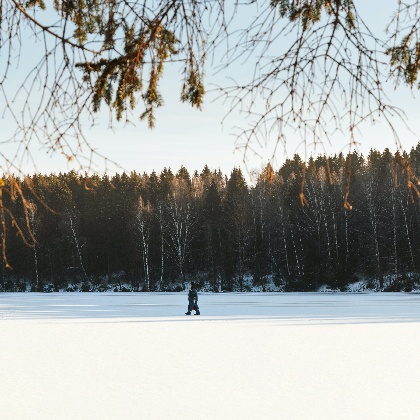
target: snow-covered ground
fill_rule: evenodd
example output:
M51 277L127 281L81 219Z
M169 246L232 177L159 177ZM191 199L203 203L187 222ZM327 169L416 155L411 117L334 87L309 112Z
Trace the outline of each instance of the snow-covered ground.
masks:
M199 302L202 316L185 317L187 299L185 293L75 293L49 294L24 293L20 294L0 294L0 419L212 419L420 419L420 294L348 294L330 293L299 294L257 293L199 294Z

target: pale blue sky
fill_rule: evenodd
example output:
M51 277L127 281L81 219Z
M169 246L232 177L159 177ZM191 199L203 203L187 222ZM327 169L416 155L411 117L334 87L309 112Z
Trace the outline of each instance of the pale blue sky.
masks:
M98 119L99 124L92 128L86 127L85 134L90 143L101 153L116 161L127 171L148 172L154 170L158 172L167 166L177 171L182 164L192 173L196 168L200 172L206 163L212 169L220 169L228 175L234 166L244 166L242 161L243 157L241 152L235 152L235 139L233 127L247 125L247 121L237 114L228 118L222 126L221 122L228 110L227 106L220 102L212 103L212 94L207 95L202 111L198 111L179 101L180 91L180 76L175 67L167 66L161 89L166 105L158 110L156 128L152 130L148 129L145 123L137 120L135 116L142 111L136 110L133 116L136 126L123 127L117 124L114 132L108 129L106 111ZM404 149L409 149L420 140L420 108L417 100L409 89L400 86L395 92L391 87L387 92L391 102L405 111L414 134L396 122ZM359 0L355 2L367 22L373 22L374 30L382 30L397 2L396 0ZM379 122L374 126L366 122L360 141L359 151L366 154L372 148L382 149L386 147L395 150L394 139L385 125ZM61 155L47 155L35 144L32 153L37 163L38 170L42 172L58 172L72 169ZM302 146L297 146L300 140L297 134L295 138L289 138L286 150L280 148L277 153L275 164L280 165L286 157L292 157L295 152L304 155L323 153L323 150L306 149ZM258 149L261 156L248 155L248 169L261 169L272 155L274 143L267 138L267 146ZM334 145L325 145L327 153L333 154L348 150L348 138L336 136ZM225 74L214 75L214 70L208 65L206 77L207 85L211 84L214 80L223 81ZM1 135L9 134L14 128L7 117L1 120ZM240 63L230 69L226 75L240 76L248 68ZM20 78L23 70L33 64L23 56L15 77ZM25 159L22 169L26 172L33 171L32 164ZM2 145L3 153L12 153L12 149ZM104 168L98 160L97 172L101 172Z

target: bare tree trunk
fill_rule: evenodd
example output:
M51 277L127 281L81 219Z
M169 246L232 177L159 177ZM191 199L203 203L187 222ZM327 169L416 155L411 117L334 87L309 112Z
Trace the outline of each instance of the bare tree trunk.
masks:
M34 238L36 239L36 228L35 223L36 205L33 203L31 203L29 208L29 212L30 216L32 233ZM40 287L39 275L38 266L37 249L36 242L35 240L33 245L34 255L35 270L36 280L36 290L39 291Z
M280 215L282 227L283 238L283 242L285 257L287 272L288 277L290 277L291 273L290 269L288 253L286 237L285 222L284 218L284 214L283 205L280 205Z
M399 197L400 203L404 218L406 231L407 241L408 241L409 249L411 259L412 269L414 273L415 271L415 267L414 258L413 254L411 241L410 238L410 234L405 210L403 205L401 197Z
M295 241L293 231L293 229L291 229L291 237L295 254L296 264L296 268L297 266L299 276L301 276L302 275L301 270L299 259L298 252Z
M345 219L345 233L346 251L345 260L346 266L347 268L348 261L349 249L348 230L348 213L347 209L344 209Z
M149 255L150 235L150 222L152 209L149 203L145 204L142 198L140 197L135 218L138 233L139 233L141 242L142 254L143 267L144 275L144 280L146 291L150 292L150 259Z
M149 265L149 245L147 235L146 231L145 233L144 219L141 223L141 229L140 227L141 232L142 248L142 253L143 265L145 280L146 291L150 291L150 286Z
M160 235L161 243L161 268L160 281L159 290L162 290L162 286L164 283L164 234L163 217L163 213L162 204L159 204L159 210L158 208L159 218Z
M223 247L222 246L222 238L220 226L218 230L219 248L219 264L218 275L219 281L218 290L220 293L223 289L223 279L221 273L221 269L220 265L222 260L221 256Z
M335 246L335 250L337 265L337 273L340 269L340 262L339 253L338 238L338 234L337 221L335 215L334 209L333 209L330 201L329 200L329 204L331 211L333 225L334 241Z
M398 279L398 265L397 244L397 235L396 214L395 189L392 189L391 198L392 196L392 205L393 235L393 241L394 263L394 270L395 280L397 283Z
M377 276L379 280L379 286L381 290L383 287L383 279L381 270L380 259L380 254L378 238L377 225L377 215L375 211L373 199L372 194L373 190L372 179L369 179L367 187L367 191L368 207L369 211L371 228L372 228L374 244Z
M35 242L33 247L34 251L35 269L36 277L36 288L38 292L39 290L40 285L39 280L38 263L37 254L37 248ZM32 233L35 235L35 232Z
M170 222L167 227L169 235L170 245L174 259L178 267L179 273L184 283L186 281L185 272L185 267L186 259L192 237L191 229L194 223L191 206L186 195L185 197L181 186L175 185L175 189L173 195L168 201L168 209L170 218Z
M304 255L304 251L302 241L302 237L300 224L298 223L299 241L301 254ZM304 262L303 260L301 267L302 276L306 275L305 274L305 269Z
M84 245L80 246L77 236L72 215L70 215L69 218L70 224L70 228L72 233L72 237L75 245L78 258L79 262L81 268L85 279L87 278L87 275L84 266L82 257L81 248Z

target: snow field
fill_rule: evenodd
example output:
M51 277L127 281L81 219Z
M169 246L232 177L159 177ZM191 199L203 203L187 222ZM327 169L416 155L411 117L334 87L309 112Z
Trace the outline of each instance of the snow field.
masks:
M0 419L12 419L240 419L418 419L420 411L420 330L418 296L397 294L377 295L263 294L202 295L199 300L203 314L213 311L220 314L199 317L173 316L171 312L185 310L185 294L113 295L94 294L4 295L0 298ZM158 300L162 302L159 318L155 310ZM139 315L133 316L136 307Z

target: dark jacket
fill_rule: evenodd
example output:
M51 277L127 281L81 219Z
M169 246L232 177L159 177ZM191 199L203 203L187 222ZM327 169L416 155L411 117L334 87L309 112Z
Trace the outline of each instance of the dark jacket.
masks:
M190 290L188 294L188 300L190 301L197 302L198 300L198 296L197 292L195 288L194 288Z

